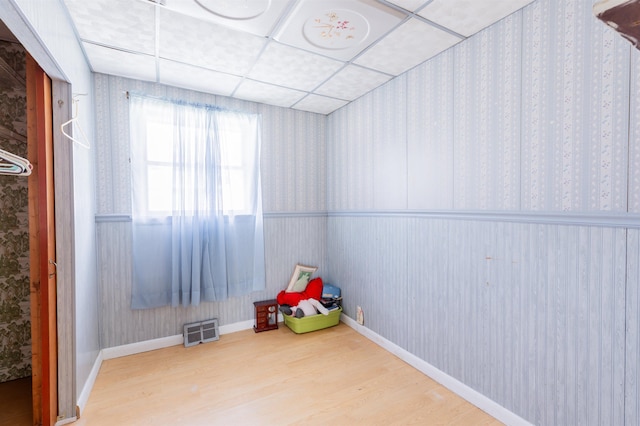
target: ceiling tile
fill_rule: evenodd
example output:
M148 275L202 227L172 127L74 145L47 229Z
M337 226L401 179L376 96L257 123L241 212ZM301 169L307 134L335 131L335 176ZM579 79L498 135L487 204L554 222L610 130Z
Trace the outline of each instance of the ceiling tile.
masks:
M414 18L409 20L355 60L354 63L394 75L398 75L431 58L462 40L455 36Z
M425 4L430 2L432 0L388 0L389 2L394 4L402 8L411 12L414 12Z
M301 90L312 90L328 78L345 64L335 60L280 44L271 41L249 74L252 79Z
M293 106L294 109L297 109L326 115L344 106L349 103L348 101L311 94Z
M146 81L156 81L156 72L155 57L141 54L135 54L88 43L82 43L93 71L101 73L108 74Z
M230 29L220 25L187 16L165 9L161 8L160 19L160 57L180 62L187 63L230 74L243 75L251 68L263 47L267 39L250 34Z
M79 35L82 40L147 54L154 54L155 48L155 5L147 2L124 0L65 0Z
M159 0L62 0L66 5L83 44L88 61L94 71L248 100L326 114L352 101L459 42L468 36L530 3L535 0Z
M241 77L214 71L189 65L162 59L159 62L159 82L163 84L195 90L208 93L212 93L229 97L241 81Z
M166 0L166 8L197 18L209 21L235 29L244 31L261 36L266 36L270 34L279 20L290 0L269 0L259 1L253 0L253 4L257 6L265 5L264 7L246 8L249 12L256 11L243 17L237 13L247 3L236 0Z
M304 96L307 93L299 91L263 83L251 80L244 80L233 95L234 97L246 100L274 105L285 107L290 107Z
M291 13L274 39L286 44L342 60L350 60L370 44L399 24L406 14L373 0L327 0L321 1L308 0L299 2Z
M419 12L419 15L424 17L438 24L449 28L458 33L468 37L516 11L520 9L534 0L484 0L480 2L476 0L435 0Z
M388 75L353 65L349 65L340 71L315 91L316 94L331 96L348 100L354 100L391 79Z

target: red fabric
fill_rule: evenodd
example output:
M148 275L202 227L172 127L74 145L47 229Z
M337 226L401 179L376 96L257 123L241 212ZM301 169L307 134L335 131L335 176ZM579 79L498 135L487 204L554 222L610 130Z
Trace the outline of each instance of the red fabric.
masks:
M318 276L310 281L304 291L300 292L287 293L283 289L277 296L277 301L279 305L284 305L297 306L300 301L312 298L317 300L321 299L323 287L323 280Z

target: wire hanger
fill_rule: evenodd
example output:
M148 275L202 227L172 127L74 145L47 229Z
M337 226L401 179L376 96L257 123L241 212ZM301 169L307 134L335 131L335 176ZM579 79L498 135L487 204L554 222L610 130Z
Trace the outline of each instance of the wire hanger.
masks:
M9 152L0 149L0 175L9 175L28 176L31 174L33 166L31 164L27 159L18 156Z
M74 116L69 120L61 124L60 128L63 135L84 148L90 149L90 145L88 139L86 135L77 121L78 117L78 107L79 99L76 99L78 95L74 95L72 101L75 108ZM75 124L73 128L78 130L78 132L82 138L82 140L79 140L70 135L65 131L65 127L71 123Z

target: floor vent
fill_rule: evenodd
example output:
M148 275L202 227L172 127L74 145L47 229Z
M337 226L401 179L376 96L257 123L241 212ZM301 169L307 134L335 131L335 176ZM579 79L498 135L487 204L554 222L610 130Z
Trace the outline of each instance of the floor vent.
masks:
M196 345L207 342L219 340L218 325L218 318L184 325L184 346L187 347Z

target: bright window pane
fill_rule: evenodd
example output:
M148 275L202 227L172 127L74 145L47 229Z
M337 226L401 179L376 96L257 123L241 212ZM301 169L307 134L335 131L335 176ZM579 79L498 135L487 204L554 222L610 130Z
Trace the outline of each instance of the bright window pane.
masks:
M227 170L223 175L223 203L225 212L234 212L238 213L243 212L248 208L248 202L245 189L244 174L242 170Z
M204 187L205 177L203 173L197 177L193 175L194 170L189 167L185 169L180 182L184 189L181 199L172 200L175 195L173 189L173 173L174 141L175 133L173 125L157 121L147 122L147 168L148 212L158 214L171 214L175 203L177 208L192 212L205 210L209 208L205 199L196 187ZM232 124L227 122L220 139L220 155L222 170L222 199L225 214L239 214L248 213L251 204L246 191L245 182L246 178L243 161L245 140L243 132L238 123ZM197 133L195 128L187 126L181 130L187 161L192 161L190 153L205 136Z
M242 167L242 158L243 154L242 147L242 135L238 132L229 132L223 137L221 143L221 151L223 160L225 164L224 165L228 167Z
M169 124L154 122L150 122L147 126L147 155L148 161L155 162L172 162L173 156L173 126Z
M147 185L148 193L148 208L149 212L172 212L172 171L171 166L166 166L148 165Z

